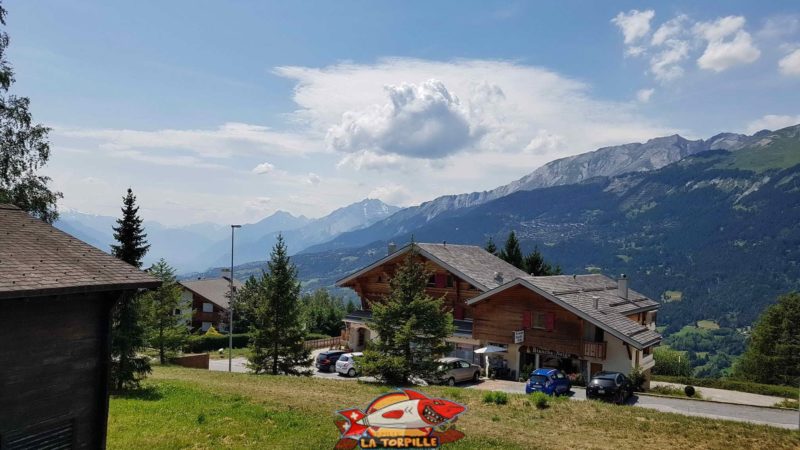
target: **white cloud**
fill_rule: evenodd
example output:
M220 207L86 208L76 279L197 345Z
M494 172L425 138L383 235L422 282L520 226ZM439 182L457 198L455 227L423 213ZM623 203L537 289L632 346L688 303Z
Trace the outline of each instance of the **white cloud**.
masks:
M664 44L668 40L673 39L685 33L685 25L688 20L688 16L681 14L663 23L653 34L651 41L651 45L656 46Z
M623 35L625 44L629 45L634 43L648 34L650 30L650 22L656 14L653 10L637 11L639 10L631 10L627 13L621 12L610 21L620 28Z
M665 82L673 80L683 76L684 70L680 63L689 56L689 45L686 41L670 39L663 44L664 49L653 56L650 61L650 71L657 80L661 82Z
M549 133L547 130L540 130L536 136L534 136L525 148L524 151L528 153L537 153L544 154L552 151L557 150L563 146L563 137Z
M91 129L54 127L53 133L61 137L95 143L100 148L108 151L141 150L161 151L166 150L178 150L191 153L201 158L228 158L234 154L239 155L244 153L257 154L288 155L296 156L325 151L322 142L313 135L276 131L267 127L248 124L231 122L223 124L216 129L166 129L150 131L122 129Z
M312 172L310 172L307 177L306 180L307 183L313 185L318 185L321 181L321 177L318 175Z
M253 173L258 174L264 174L272 172L274 169L274 165L267 162L266 162L259 164L255 167L252 170Z
M796 76L800 75L800 49L796 49L781 59L778 64L780 72L785 75L792 75Z
M419 84L407 83L385 86L388 102L378 105L372 105L365 110L345 112L341 122L328 130L327 139L333 149L347 153L370 151L377 153L402 155L417 158L439 158L464 149L472 143L477 133L471 128L467 113L457 97L451 93L441 81L431 79Z
M791 35L800 30L800 14L781 14L783 15L770 17L765 20L763 26L756 34L761 39L779 39Z
M637 100L642 103L647 103L650 99L655 91L655 89L651 88L647 89L641 89L637 91L636 96Z
M698 66L703 69L720 72L732 67L739 65L752 63L760 57L760 51L755 45L750 34L744 30L745 18L741 16L727 16L712 22L702 22L695 25L694 29L697 34L708 42L704 52L697 60Z
M749 123L748 124L746 129L747 133L751 134L765 129L774 131L786 127L800 124L800 115L793 116L789 115L766 115Z
M398 184L389 184L387 185L382 185L375 188L366 196L369 198L374 199L378 199L388 204L400 206L408 206L412 195L406 187Z

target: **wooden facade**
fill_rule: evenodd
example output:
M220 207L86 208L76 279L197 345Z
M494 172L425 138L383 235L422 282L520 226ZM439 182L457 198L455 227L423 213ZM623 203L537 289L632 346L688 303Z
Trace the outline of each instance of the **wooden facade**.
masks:
M446 269L432 262L423 259L431 275L426 291L427 294L435 298L443 298L445 307L453 313L454 319L472 319L471 307L467 306L466 301L480 295L481 291L477 289L468 282L451 273ZM362 309L370 311L372 303L379 302L390 293L389 281L393 276L397 266L405 255L401 254L396 258L363 274L345 286L352 288L360 296Z
M601 359L605 357L604 342L585 338L587 324L582 319L539 295L521 286L516 286L472 306L475 318L473 322L473 337L483 341L502 344L515 344L513 331L524 330L524 341L520 344L532 353L556 352L576 358L590 356ZM538 324L536 318L537 314L542 316Z
M110 335L110 312L121 291L100 293L37 297L26 297L1 300L7 325L0 328L0 440L0 448L44 448L46 443L64 443L64 447L53 446L48 448L104 448L107 420Z

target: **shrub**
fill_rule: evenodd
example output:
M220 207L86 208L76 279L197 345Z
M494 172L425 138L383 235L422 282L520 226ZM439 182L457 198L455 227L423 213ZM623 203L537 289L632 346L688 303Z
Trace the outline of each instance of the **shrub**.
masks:
M222 336L222 334L218 332L214 326L212 325L206 332L204 335L207 336Z
M696 392L694 387L690 385L686 385L684 389L684 394L685 392L686 396L691 397L695 396Z
M635 391L639 392L644 391L642 387L646 381L646 377L638 365L630 372L629 377Z
M677 377L673 376L653 375L652 380L691 385L699 387L705 387L737 391L765 395L788 398L798 398L800 395L800 389L790 386L761 384L752 382L728 379Z
M308 333L306 336L305 340L310 340L327 339L336 336L330 336L325 334L319 333Z
M228 348L229 337L225 335L215 336L201 335L203 336L190 336L183 351L193 353L215 351L221 348ZM242 348L247 347L250 338L249 334L233 334L233 348Z
M499 405L503 405L507 404L508 400L508 396L505 392L501 392L489 391L484 394L483 399L483 403L493 403Z
M796 410L800 408L800 402L798 402L798 400L789 399L785 399L780 402L778 402L773 406L783 408L794 409Z
M537 409L544 409L548 407L550 400L550 396L542 392L536 391L538 392L533 392L530 396L531 400Z

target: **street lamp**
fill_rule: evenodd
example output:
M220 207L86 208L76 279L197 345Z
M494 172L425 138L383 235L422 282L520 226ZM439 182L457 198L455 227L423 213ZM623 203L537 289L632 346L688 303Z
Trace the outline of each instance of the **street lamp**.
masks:
M229 279L230 283L229 310L229 331L228 329L229 337L229 372L232 372L232 352L233 318L234 292L234 286L233 282L234 276L234 232L236 228L241 228L241 225L231 225L231 254L230 277Z

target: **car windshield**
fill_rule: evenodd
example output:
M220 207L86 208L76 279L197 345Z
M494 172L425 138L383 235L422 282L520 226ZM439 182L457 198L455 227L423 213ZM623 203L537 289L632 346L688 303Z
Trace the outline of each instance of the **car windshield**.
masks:
M590 381L592 385L607 387L614 386L615 382L613 378L609 378L599 377L598 378L594 378Z
M541 375L532 375L529 380L533 383L544 384L548 381L548 377Z

